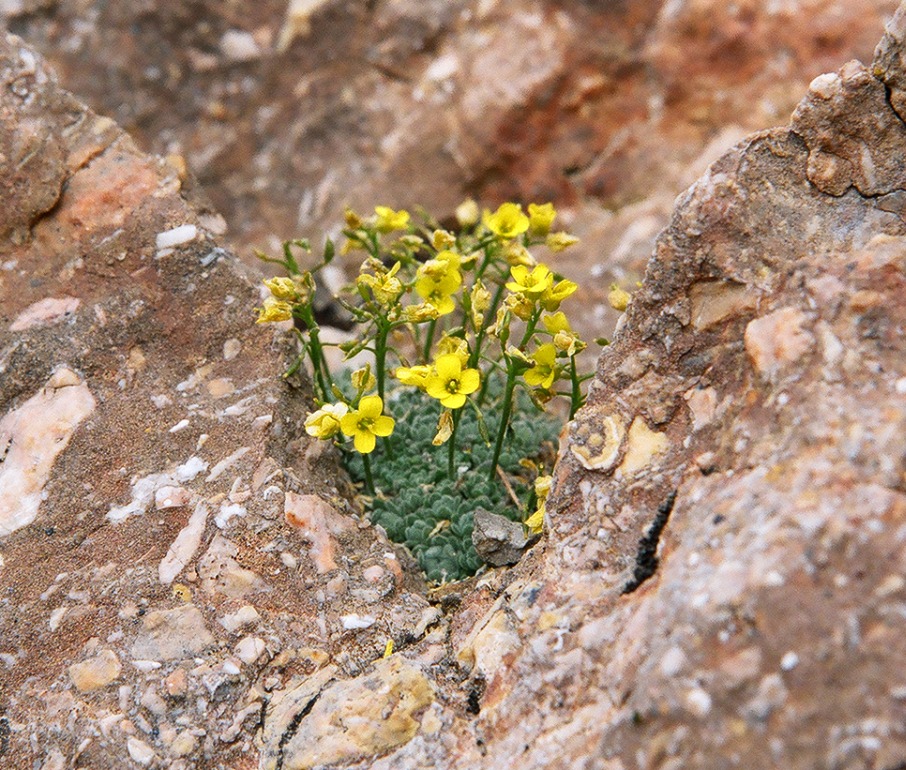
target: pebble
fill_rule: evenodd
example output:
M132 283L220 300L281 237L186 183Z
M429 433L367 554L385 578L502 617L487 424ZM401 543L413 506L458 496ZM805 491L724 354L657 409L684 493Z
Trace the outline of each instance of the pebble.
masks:
M241 30L232 29L226 31L220 39L220 50L227 59L234 62L247 62L259 58L261 54L261 49L251 33Z
M785 653L780 662L780 666L783 671L790 671L798 665L800 661L799 657L794 651L790 651Z
M117 655L111 650L103 650L97 655L89 660L71 665L68 670L69 676L76 688L81 692L86 692L104 687L115 681L121 673L122 667Z
M143 766L148 766L156 758L153 749L146 743L134 737L130 737L127 741L127 749L130 756L135 762Z
M243 626L260 620L260 615L254 606L250 605L244 605L235 612L223 616L218 622L230 633L234 632Z
M169 248L189 242L195 239L198 233L197 227L192 224L185 224L157 234L155 244L157 249L161 250Z
M242 662L250 665L256 661L264 652L266 647L264 640L257 637L248 636L239 641L235 649L235 654Z

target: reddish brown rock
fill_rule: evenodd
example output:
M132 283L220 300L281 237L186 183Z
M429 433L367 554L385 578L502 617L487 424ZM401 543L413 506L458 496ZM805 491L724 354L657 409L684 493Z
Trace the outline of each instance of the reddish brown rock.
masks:
M409 564L356 515L330 457L311 451L301 427L302 393L279 382L282 357L268 330L254 329L247 312L258 296L186 199L178 169L140 154L126 137L59 90L43 63L12 37L1 45L7 85L0 100L4 148L51 136L59 151L34 173L38 192L11 180L3 189L17 218L1 245L0 408L9 416L42 391L87 388L95 401L37 480L40 501L32 521L0 536L0 758L12 767L217 767L285 766L495 768L515 758L527 768L894 768L906 762L906 682L900 681L906 599L901 537L906 521L906 377L902 330L906 325L906 226L897 158L906 152L894 115L904 74L904 5L871 67L844 66L829 99L820 80L801 104L791 127L754 134L720 159L680 198L612 347L601 358L588 405L571 426L557 467L546 537L516 566L425 594ZM287 46L333 6L296 4ZM295 493L335 509L303 517L304 531L287 524ZM253 67L251 41L222 32L220 51ZM72 682L72 665L100 664L102 686L81 690ZM845 174L816 175L815 152L846 160ZM79 300L63 313L33 311L47 298ZM673 14L714 11L712 3L679 4ZM412 55L406 48L386 48L387 61ZM654 227L642 217L637 244ZM251 32L259 51L274 42Z

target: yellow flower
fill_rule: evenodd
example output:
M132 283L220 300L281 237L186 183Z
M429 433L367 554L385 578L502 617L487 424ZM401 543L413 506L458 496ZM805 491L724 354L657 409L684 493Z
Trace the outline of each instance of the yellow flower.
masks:
M411 305L404 308L402 312L402 318L407 323L413 323L417 324L436 319L439 315L438 309L432 305L423 303L418 305Z
M480 214L477 203L473 199L468 199L456 207L455 215L460 227L464 228L473 226L478 222Z
M547 499L552 485L553 477L549 475L539 475L534 482L534 490L538 500L543 501Z
M541 501L535 513L525 520L524 524L531 534L540 534L543 529L543 523L546 510L546 505L544 501Z
M504 302L504 308L510 311L518 318L524 321L528 321L534 310L534 303L521 294L512 294L507 296Z
M547 267L539 264L530 271L527 266L517 265L511 268L511 274L513 281L506 284L506 288L515 293L521 294L527 299L534 301L539 299L553 286L553 275Z
M441 250L448 249L456 245L456 241L455 236L443 229L436 229L432 235L432 244L436 250Z
M514 238L526 232L529 227L529 218L523 213L520 205L515 203L504 203L492 214L489 210L484 211L483 222L489 230L500 238L509 239Z
M375 213L376 217L375 224L375 228L382 233L387 233L399 230L404 230L408 225L410 217L409 213L405 210L395 211L389 207L381 206L375 206Z
M470 303L473 326L477 331L483 324L485 311L490 308L492 297L491 293L484 286L480 280L476 280L470 294Z
M308 415L304 423L307 434L320 439L330 439L340 431L342 418L348 413L348 407L344 402L333 404L326 404L316 411Z
M458 356L463 365L467 364L469 357L469 351L467 342L463 339L458 337L449 336L445 334L441 338L437 343L436 348L437 356L453 354Z
M551 387L557 376L556 356L557 352L553 344L547 343L542 345L532 354L528 357L533 363L532 368L527 370L524 375L526 382L530 385L546 389Z
M459 270L460 260L459 255L451 251L442 251L433 259L429 260L418 268L415 286L415 291L421 298L435 307L440 315L445 315L454 311L455 305L452 296L462 283L462 276Z
M529 204L528 208L529 218L529 229L533 234L540 235L547 235L556 216L556 212L552 203L539 204Z
M362 221L360 216L355 211L348 207L344 210L344 218L347 229L356 230L362 227Z
M463 369L460 357L455 354L446 354L438 357L435 363L435 370L427 380L427 391L428 395L439 400L443 406L452 409L460 408L465 404L466 396L476 391L480 384L480 372L476 369Z
M371 372L371 367L369 363L365 366L355 371L351 375L351 382L358 392L365 392L373 389L376 385L376 378Z
M395 422L391 417L382 414L383 408L383 401L378 395L364 396L360 401L358 409L350 412L343 416L340 423L341 430L345 435L353 437L355 449L362 454L368 454L374 450L377 436L385 437L392 434Z
M612 284L608 296L608 303L616 310L623 312L626 310L631 300L631 296L630 293L624 290L617 285Z
M541 297L541 303L545 310L552 311L556 311L562 301L573 294L578 288L577 284L571 281L563 279L559 281L547 289Z
M504 256L510 266L521 265L529 267L534 267L536 263L535 259L525 246L517 241L510 241L504 249Z
M291 278L285 277L275 277L263 281L273 297L279 300L290 301L297 299L298 291L296 284Z
M286 301L276 299L272 297L268 297L264 302L264 306L259 309L259 316L256 323L266 323L286 321L292 319L292 306Z
M578 243L580 239L565 232L557 232L548 235L545 242L548 248L555 252L560 252Z
M452 437L453 431L453 424L452 413L448 410L443 410L438 421L437 428L437 433L431 442L435 446L440 446L447 442Z
M357 284L361 287L370 288L375 298L381 305L388 306L394 304L403 292L403 287L400 281L395 277L401 266L401 262L395 262L392 268L387 272L382 265L376 271L376 276L365 272L357 278Z
M431 367L427 365L419 365L411 367L399 367L395 370L394 375L402 384L416 387L423 390L427 387L427 380L431 373Z

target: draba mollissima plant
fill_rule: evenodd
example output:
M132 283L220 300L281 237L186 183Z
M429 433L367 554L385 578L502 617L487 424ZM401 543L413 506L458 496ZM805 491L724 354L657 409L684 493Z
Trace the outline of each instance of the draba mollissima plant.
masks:
M384 527L390 538L409 547L432 582L455 580L473 574L482 564L471 542L473 512L481 507L521 521L533 534L543 531L546 499L551 480L543 471L553 458L560 424L546 409L554 398L567 399L570 418L584 402L583 383L592 376L578 371L577 355L585 348L561 307L578 287L535 259L538 248L559 252L579 242L568 233L551 231L557 213L552 205L504 203L493 213L468 200L455 211L458 227L447 231L425 214L416 224L409 212L378 206L368 218L346 210L342 252L364 254L356 280L337 299L359 326L357 339L337 345L348 360L367 350L372 362L345 376L330 371L314 308L315 273L334 259L335 246L328 238L319 264L311 270L301 270L293 249L311 250L307 240L287 241L281 258L258 257L281 266L288 274L263 281L271 293L258 312L258 323L292 321L301 354L287 374L308 363L317 399L304 424L308 435L340 446L350 474L364 485L363 499L374 522Z

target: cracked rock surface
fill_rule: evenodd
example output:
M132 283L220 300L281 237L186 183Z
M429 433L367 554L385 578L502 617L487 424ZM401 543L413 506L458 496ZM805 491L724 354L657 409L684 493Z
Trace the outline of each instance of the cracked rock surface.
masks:
M546 536L515 566L428 593L407 559L359 517L333 460L299 430L306 385L280 382L283 353L271 332L248 323L257 292L206 226L210 213L190 201L176 168L141 154L121 131L60 90L41 58L13 37L0 43L2 148L54 147L30 158L4 148L0 195L13 213L0 252L0 479L0 764L14 768L439 768L557 767L593 770L708 768L896 768L906 763L906 562L906 366L906 213L902 201L902 106L906 100L906 3L867 67L852 63L815 81L787 127L752 135L721 158L680 199L612 345L600 359L589 402L565 434L551 494ZM229 39L234 56L250 55L249 40ZM11 493L8 478L28 485L28 494Z

